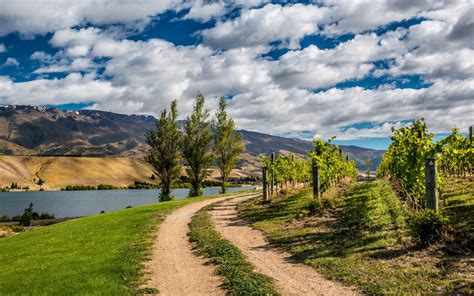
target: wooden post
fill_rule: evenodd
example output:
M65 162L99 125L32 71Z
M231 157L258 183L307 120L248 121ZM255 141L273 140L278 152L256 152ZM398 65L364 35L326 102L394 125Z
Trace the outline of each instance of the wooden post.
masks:
M320 186L320 175L318 166L314 160L312 163L312 168L313 186L313 198L317 198L319 201L321 197Z
M436 159L430 158L425 159L425 179L426 201L426 208L438 211L438 203L437 180L437 172Z
M270 177L270 195L273 196L274 194L274 188L275 184L274 179L274 174L273 169ZM271 160L272 168L273 166L275 155L274 153L271 153Z
M469 132L470 144L472 147L473 133L473 126L470 126L469 128Z
M264 167L262 169L262 181L263 193L263 197L264 201L268 201L269 200L268 195L267 174L267 169L268 168Z
M349 155L346 155L346 161L350 160L349 159Z

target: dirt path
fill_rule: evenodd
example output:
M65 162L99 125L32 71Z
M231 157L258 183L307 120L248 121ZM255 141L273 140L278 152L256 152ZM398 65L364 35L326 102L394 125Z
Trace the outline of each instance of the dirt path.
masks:
M189 231L189 224L193 215L198 211L209 204L231 198L233 196L228 196L189 204L171 213L159 227L158 234L154 243L152 254L152 260L147 263L146 269L151 272L151 278L145 287L153 287L158 289L161 295L225 295L225 291L220 288L221 282L220 278L215 274L215 268L211 265L206 265L206 260L193 254L192 247L189 241L188 233Z
M268 246L263 234L259 231L254 229L245 221L237 216L237 205L241 202L251 197L239 197L234 199L225 201L221 204L216 206L212 212L212 217L217 229L221 235L232 243L241 250L256 267L256 271L266 275L274 279L279 290L284 295L359 295L356 291L339 283L328 280L323 277L311 267L303 264L291 262L289 254L277 250Z

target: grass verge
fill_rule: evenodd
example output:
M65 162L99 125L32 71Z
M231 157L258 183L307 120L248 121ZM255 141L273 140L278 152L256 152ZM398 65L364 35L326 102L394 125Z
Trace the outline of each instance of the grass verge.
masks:
M199 254L209 258L211 263L217 265L217 272L224 280L224 287L229 295L278 295L273 282L271 278L254 271L254 266L248 262L239 249L223 238L220 235L215 229L208 211L213 207L209 206L198 212L192 219L190 226L191 231L190 236L191 241L195 243Z
M212 198L217 196L197 197L136 207L64 222L8 237L0 239L0 295L75 295L80 294L127 295L140 293L139 286L144 274L142 265L148 258L157 225L162 222L166 214L180 207L192 202Z
M418 249L413 245L407 226L405 212L387 181L357 183L349 187L343 196L330 202L331 206L322 210L322 214L314 216L308 215L308 208L312 201L312 197L309 191L301 192L270 204L265 204L258 200L252 200L240 205L240 215L251 220L253 226L265 232L272 244L282 247L292 254L295 260L311 265L330 278L352 285L357 285L364 293L372 295L391 294L469 294L474 287L472 262L469 256L451 256L441 252L439 248Z

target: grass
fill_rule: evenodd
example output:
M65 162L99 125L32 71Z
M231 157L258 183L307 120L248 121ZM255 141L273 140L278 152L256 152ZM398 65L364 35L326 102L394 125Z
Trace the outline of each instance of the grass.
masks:
M474 182L458 178L447 178L445 188L442 194L442 206L445 212L449 217L453 229L456 233L456 237L460 245L471 247L471 250L474 245Z
M75 295L79 294L126 295L139 293L140 280L145 276L142 264L148 258L156 227L169 212L191 202L216 197L209 196L198 198L191 198L131 208L69 221L19 234L14 236L0 239L0 295Z
M207 207L196 214L192 219L190 226L191 230L190 235L191 241L195 243L199 254L205 256L210 259L210 262L216 265L218 274L224 279L224 283L223 287L227 290L227 295L278 295L273 282L271 278L254 271L254 266L248 262L239 249L223 238L220 235L215 229L208 211L212 207Z
M254 200L244 203L240 208L240 215L249 219L255 227L265 232L271 243L290 252L296 260L310 265L322 272L326 277L359 287L363 293L372 295L391 294L440 294L471 293L473 288L472 264L469 264L470 256L450 256L435 248L420 250L412 244L406 221L406 213L387 181L381 181L358 183L350 186L342 197L334 199L330 204L334 206L324 209L322 214L310 217L308 208L312 201L312 194L308 191L301 192L270 204L264 204L259 200Z

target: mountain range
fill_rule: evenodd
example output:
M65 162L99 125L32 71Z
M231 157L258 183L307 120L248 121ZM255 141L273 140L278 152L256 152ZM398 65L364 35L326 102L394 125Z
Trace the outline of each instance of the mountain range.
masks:
M155 121L154 116L140 115L127 115L95 110L80 110L68 111L50 108L31 106L8 105L0 107L0 154L18 156L32 155L53 156L81 156L100 157L121 156L142 159L147 148L144 135L149 130L154 127ZM304 155L313 148L311 142L295 138L287 138L244 130L236 131L242 134L246 144L246 149L239 164L241 168L247 166L258 166L258 159L260 155L267 155L273 152L289 152ZM354 146L340 146L344 153L356 161L359 170L365 170L365 161L368 157L373 159L373 169L378 165L384 151L370 149Z

